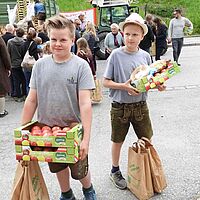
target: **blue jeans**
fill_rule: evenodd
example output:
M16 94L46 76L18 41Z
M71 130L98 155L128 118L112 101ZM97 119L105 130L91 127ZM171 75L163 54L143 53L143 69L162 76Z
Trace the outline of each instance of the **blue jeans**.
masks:
M29 86L30 80L32 72L32 69L24 68L23 67L24 74L26 81L26 92L28 96L29 90L30 89Z
M178 59L180 55L183 44L183 38L172 38L172 44L173 52L173 56L174 62L175 60L178 64Z

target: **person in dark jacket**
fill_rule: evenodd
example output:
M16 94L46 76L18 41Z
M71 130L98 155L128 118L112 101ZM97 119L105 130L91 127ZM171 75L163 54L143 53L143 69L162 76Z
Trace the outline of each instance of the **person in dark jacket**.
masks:
M38 35L36 35L42 39L42 44L46 43L48 40L49 42L49 38L47 32L45 28L45 24L44 24L38 28Z
M3 36L2 34L2 39L3 39L6 45L7 45L8 40L14 38L15 37L14 33L15 29L13 25L11 24L7 24L5 28L6 32Z
M22 45L24 41L23 37L24 33L24 29L20 28L17 28L16 31L16 37L13 37L15 38L9 40L7 45L11 60L11 75L13 79L13 87L10 95L14 97L15 101L20 102L22 102L24 99L26 95L26 82L25 78L21 65L23 59L22 58L21 45Z
M99 39L96 33L96 30L94 24L92 22L88 21L86 25L86 29L82 37L86 39L88 43L90 49L92 53L94 62L95 70L96 72L97 68L97 67L95 55L96 52L95 49L99 41Z
M26 40L22 45L22 57L23 59L28 49L29 53L29 55L34 57L35 60L38 60L39 58L38 54L37 43L33 40L35 39L37 34L35 30L36 29L30 28L28 33L27 36ZM29 84L32 71L32 68L31 68L27 66L28 67L23 67L23 69L26 81L26 91L28 95L29 89Z
M153 20L156 26L156 29L154 35L155 33L156 39L156 55L155 59L158 60L160 60L160 56L163 55L167 48L167 33L168 29L166 25L164 24L160 18L156 17L157 18L153 18L155 19Z
M1 36L0 39L0 118L5 117L8 113L9 112L5 110L5 97L8 92L10 92L10 82L9 78L11 67L10 57L6 46L4 41Z
M154 43L154 34L151 27L145 22L145 24L146 24L148 28L148 32L147 33L144 37L142 41L140 42L139 47L149 53L150 53L150 48L152 44L153 41Z

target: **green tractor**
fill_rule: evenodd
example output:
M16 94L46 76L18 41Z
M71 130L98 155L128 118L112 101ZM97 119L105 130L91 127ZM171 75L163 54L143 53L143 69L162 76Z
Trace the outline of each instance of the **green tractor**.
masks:
M99 39L99 45L100 49L96 52L96 55L101 59L105 59L105 53L104 40L107 34L111 31L110 27L112 23L116 23L118 24L126 19L130 14L130 13L135 12L139 13L139 7L136 5L131 5L129 0L95 0L97 1L92 1L92 5L97 8L98 17L97 28L97 32Z

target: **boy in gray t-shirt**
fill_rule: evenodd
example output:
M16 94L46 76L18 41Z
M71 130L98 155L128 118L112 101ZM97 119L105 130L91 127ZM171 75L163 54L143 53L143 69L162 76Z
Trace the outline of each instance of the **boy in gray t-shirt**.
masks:
M81 166L77 168L77 164L57 163L48 163L51 172L56 173L61 191L60 200L74 200L75 198L70 186L69 167L70 167L72 178L80 180L83 187L83 193L86 200L90 199L92 200L96 200L96 195L91 182L91 177L90 173L87 169L87 157L89 149L92 115L92 110L90 96L90 90L95 88L94 80L89 66L86 61L74 55L70 51L74 40L75 32L74 24L63 16L55 16L47 20L46 25L50 38L50 45L52 53L53 54L39 60L34 66L30 83L30 91L24 106L22 116L22 124L25 124L31 121L34 114L37 108L37 117L39 122L51 126L57 126L64 127L68 126L73 122L81 122L83 126L84 132L82 141L80 145L80 150L79 154Z
M111 136L112 144L112 169L110 175L111 179L117 188L124 189L128 186L119 168L119 160L120 156L121 148L129 129L131 123L138 138L145 137L151 139L153 133L148 108L146 102L147 97L147 93L141 93L130 85L130 76L135 68L141 65L148 65L152 62L149 54L138 47L140 42L148 31L147 27L144 23L144 21L140 15L134 13L129 16L126 21L119 24L120 28L124 33L124 40L125 46L113 51L109 57L107 66L106 70L104 74L103 86L110 88L110 96L112 100L111 115L111 122L112 132ZM161 91L165 89L165 85L160 85L157 89Z

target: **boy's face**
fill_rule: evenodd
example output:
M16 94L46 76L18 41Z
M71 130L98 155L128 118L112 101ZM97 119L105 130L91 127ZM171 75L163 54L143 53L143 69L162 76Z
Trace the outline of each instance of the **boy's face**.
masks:
M125 26L124 31L124 40L125 46L127 49L127 50L131 52L139 50L138 49L138 47L140 42L143 38L144 37L143 34L143 30L139 25L133 24L129 24Z
M66 29L51 29L49 33L50 41L50 47L53 55L56 59L61 61L67 59L71 54L71 47L73 44L74 38L71 37L71 33L68 28L64 28Z

